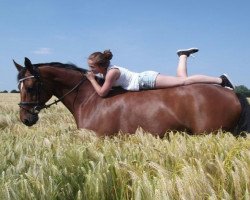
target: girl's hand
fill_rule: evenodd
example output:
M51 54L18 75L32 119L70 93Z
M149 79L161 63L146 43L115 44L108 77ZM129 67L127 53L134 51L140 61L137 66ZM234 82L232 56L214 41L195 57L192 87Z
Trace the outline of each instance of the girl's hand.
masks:
M95 76L93 72L92 71L88 71L86 75L87 79L90 80L90 81L95 79Z
M95 79L95 76L93 72L92 71L88 72L87 72L86 76L87 78L91 83L97 93L102 97L108 96L107 95L112 87L114 83L120 75L120 73L118 69L111 69L106 75L104 84L101 86L99 85Z

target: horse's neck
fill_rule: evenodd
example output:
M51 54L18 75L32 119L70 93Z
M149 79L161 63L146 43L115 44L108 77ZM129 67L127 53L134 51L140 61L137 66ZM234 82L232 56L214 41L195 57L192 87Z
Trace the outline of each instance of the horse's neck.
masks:
M96 99L96 93L93 87L89 81L88 80L84 80L76 89L69 94L65 96L62 100L62 102L72 114L77 122L79 113L80 112L83 105L88 106L88 102L89 103L92 101L90 100ZM71 85L72 89L77 85ZM79 84L80 82L76 83ZM65 95L65 93L62 94ZM59 98L61 97L56 97Z
M62 97L63 97L62 102L69 110L73 113L76 108L77 110L77 102L82 100L77 98L79 97L77 96L82 97L82 95L79 95L79 92L84 92L85 95L88 95L89 92L91 92L91 87L89 87L90 83L86 80L81 83L82 84L78 87L74 89L82 80L84 78L82 73L77 71L72 70L68 70L55 67L41 68L42 77L44 78L47 83L49 89L49 86L53 92L53 95L57 97L58 99Z

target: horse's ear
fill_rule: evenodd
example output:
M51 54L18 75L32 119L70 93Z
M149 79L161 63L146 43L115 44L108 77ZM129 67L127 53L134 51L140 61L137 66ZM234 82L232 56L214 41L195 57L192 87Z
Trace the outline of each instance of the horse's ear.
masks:
M29 68L32 67L32 64L30 60L26 57L25 58L25 63L24 61L25 67Z
M13 60L14 64L16 67L16 69L20 72L24 67L14 61L14 58Z
M32 75L34 71L33 69L33 66L30 60L26 57L25 58L25 62L24 60L25 67L29 70Z

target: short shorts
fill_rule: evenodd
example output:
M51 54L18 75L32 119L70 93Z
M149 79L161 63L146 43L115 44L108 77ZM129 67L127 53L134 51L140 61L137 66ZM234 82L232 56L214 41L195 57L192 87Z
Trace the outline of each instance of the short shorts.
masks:
M155 89L153 88L155 88L156 78L159 73L160 72L150 71L146 71L139 74L139 90Z

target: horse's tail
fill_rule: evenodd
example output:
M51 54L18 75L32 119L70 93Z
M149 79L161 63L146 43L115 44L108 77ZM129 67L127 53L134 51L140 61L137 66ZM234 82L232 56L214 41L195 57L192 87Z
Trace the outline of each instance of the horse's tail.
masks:
M242 110L241 113L239 120L235 128L234 133L236 135L246 135L246 133L250 133L250 106L248 102L246 97L244 95L237 93L236 94L240 102Z

